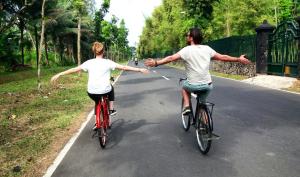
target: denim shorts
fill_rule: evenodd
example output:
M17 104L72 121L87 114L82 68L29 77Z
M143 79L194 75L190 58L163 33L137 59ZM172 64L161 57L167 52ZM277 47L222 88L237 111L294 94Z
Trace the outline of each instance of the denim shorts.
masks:
M208 95L213 88L213 87L212 83L206 84L196 84L198 85L190 84L186 79L183 83L183 89L187 90L188 92L193 93L191 92L201 91L200 97L200 101L204 102L204 100L205 102Z

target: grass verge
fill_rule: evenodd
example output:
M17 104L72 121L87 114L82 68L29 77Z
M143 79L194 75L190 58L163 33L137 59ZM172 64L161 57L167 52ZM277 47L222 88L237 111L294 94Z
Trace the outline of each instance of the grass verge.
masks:
M284 90L286 90L294 92L300 93L300 81L298 78L298 80L294 82L292 86Z
M78 129L85 119L87 114L93 107L93 103L88 97L86 93L87 74L82 72L81 77L77 74L63 76L56 85L51 85L49 81L51 77L58 72L68 68L63 67L51 69L42 69L42 89L39 93L37 89L36 70L32 70L8 74L1 74L0 78L3 82L0 88L0 176L8 177L15 176L42 176L43 173L52 162L61 148ZM119 75L120 71L115 71L111 74L115 76Z

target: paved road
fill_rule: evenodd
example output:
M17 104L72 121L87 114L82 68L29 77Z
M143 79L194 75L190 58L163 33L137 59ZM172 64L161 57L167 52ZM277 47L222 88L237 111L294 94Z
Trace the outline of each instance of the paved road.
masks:
M215 133L221 136L221 140L213 141L212 148L207 156L202 156L198 149L193 128L188 132L184 132L181 126L180 117L180 89L178 85L178 78L184 76L181 71L162 66L152 69L157 72L146 75L130 72L124 72L115 86L117 115L114 119L113 128L110 133L110 140L107 148L103 151L99 145L97 139L92 139L93 120L91 120L56 170L52 176L57 177L160 177L228 177L300 177L300 96L293 94L277 91L220 78L213 78L215 87L208 99L216 104L214 112Z

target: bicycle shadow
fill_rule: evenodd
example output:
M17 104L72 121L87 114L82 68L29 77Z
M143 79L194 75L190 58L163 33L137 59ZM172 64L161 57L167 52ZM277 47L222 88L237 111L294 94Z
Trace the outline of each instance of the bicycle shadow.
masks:
M130 120L126 121L123 119L118 119L114 121L113 121L111 125L111 130L110 128L108 132L109 134L108 144L107 144L105 149L111 149L120 143L124 138L126 136L132 132L144 126L158 124L160 123L152 123L142 119L138 120Z

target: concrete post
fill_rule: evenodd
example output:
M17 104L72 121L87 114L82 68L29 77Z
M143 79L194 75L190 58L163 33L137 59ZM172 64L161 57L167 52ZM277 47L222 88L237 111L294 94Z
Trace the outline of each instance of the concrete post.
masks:
M266 74L267 72L267 68L268 50L268 38L270 33L272 33L275 28L275 27L270 25L267 21L268 20L264 20L262 24L255 29L257 33L256 46L256 72L259 73Z

